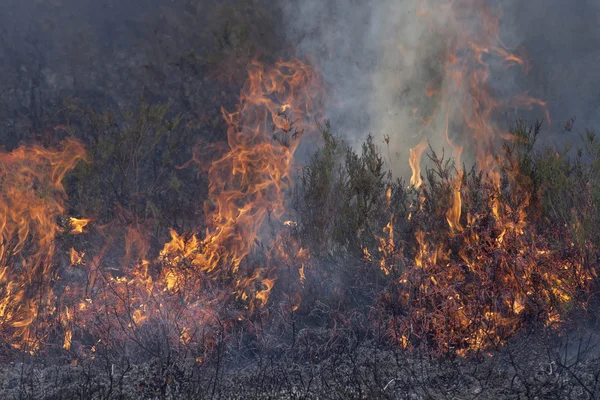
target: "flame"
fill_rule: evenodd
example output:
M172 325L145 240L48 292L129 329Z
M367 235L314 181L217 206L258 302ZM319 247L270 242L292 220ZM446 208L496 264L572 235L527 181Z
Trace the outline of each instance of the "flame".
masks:
M537 234L528 223L529 196L515 189L507 201L501 201L501 174L506 161L497 152L501 144L515 140L512 135L499 129L494 122L499 110L508 106L529 108L539 106L549 121L545 102L525 94L502 100L496 99L489 83L494 59L501 61L507 69L516 66L526 71L529 65L524 57L509 50L499 39L499 16L481 0L455 0L438 7L420 9L418 15L429 23L437 24L441 15L448 17L446 27L450 27L445 45L443 79L433 79L425 89L425 96L438 99L435 115L422 119L423 125L419 135L430 132L432 118L443 118L443 128L439 133L451 149L454 162L454 176L440 176L448 195L448 208L438 217L444 217L448 225L448 231L418 229L414 235L417 243L412 267L407 269L399 279L403 294L400 299L410 312L408 317L393 322L406 328L397 337L401 347L408 348L425 338L439 350L465 356L483 349L499 346L522 325L527 317L535 312L548 326L561 321L561 310L572 302L578 289L586 285L587 275L579 266L564 268L557 255L545 245L538 245ZM465 200L462 188L465 171L460 167L463 150L473 153L485 181L481 195L488 207L480 213L468 212L466 216L462 215ZM420 163L428 138L423 137L420 143L410 150L411 185L420 190L420 212L429 193L422 185ZM379 266L387 275L390 271L390 255L395 253L391 220L383 231L387 234L379 238ZM520 171L513 169L508 177L514 187ZM367 248L362 248L367 261L377 261ZM567 276L565 271L574 268L580 273ZM408 220L415 219L411 204Z
M261 283L266 287L265 289L261 290L257 293L256 294L256 299L257 299L261 302L261 306L264 306L268 301L271 290L273 288L275 281L274 279L263 279Z
M92 220L88 219L78 219L70 216L69 221L70 219L70 224L72 228L70 232L72 234L79 234L84 233L83 228Z
M380 269L387 275L391 274L392 269L392 265L390 265L391 258L393 258L396 253L396 246L394 240L394 232L392 220L393 220L393 213L392 217L383 230L385 237L378 237L379 243L378 250L381 256L380 258L379 265ZM367 260L371 260L372 258L370 254L366 248L362 250L365 252L365 256Z
M268 315L274 302L289 314L299 310L307 274L312 274L309 252L290 235L298 225L285 210L286 197L292 189L294 156L302 138L316 129L313 121L320 118L323 97L320 79L314 69L298 60L280 61L271 66L255 61L248 67L248 80L240 93L240 104L234 111L220 110L227 125L227 143L211 146L197 144L192 161L209 180L209 198L204 205L206 224L202 231L178 232L173 228L157 259L150 259L150 227L135 222L116 238L107 238L105 248L85 259L85 252L70 248L71 272L88 273L85 287L52 285L61 278L53 258L59 217L64 217L66 196L62 183L64 175L86 156L81 143L67 139L60 150L25 145L10 153L0 152L0 235L0 332L4 341L26 351L35 352L46 335L51 318L63 328L63 349L70 350L81 329L88 329L97 340L91 353L101 344L137 337L140 326L155 322L174 327L165 331L168 340L181 345L216 346L210 332L214 326L225 332L231 325ZM529 68L526 58L508 50L498 37L499 18L480 0L455 0L438 8L454 18L443 56L443 78L432 79L423 94L439 103L432 115L419 118L424 125L418 135L431 134L432 121L443 118L443 129L437 132L452 150L454 174L442 179L448 207L435 212L442 222L431 230L417 228L410 267L406 268L405 250L395 236L396 217L393 212L371 249L363 246L364 257L402 289L398 291L404 310L398 318L403 331L393 337L402 348L410 348L417 341L427 341L445 352L455 349L460 356L500 345L534 314L549 326L562 321L562 311L576 300L576 293L589 279L576 258L561 259L528 223L529 196L521 193L502 200L499 195L503 162L497 155L498 144L515 139L493 123L498 111L507 106L540 107L547 113L544 102L524 94L508 100L496 100L490 88L491 58L500 59L505 67ZM461 163L463 152L473 152L486 182L481 194L486 210L473 213ZM421 179L421 158L430 138L424 136L410 152L411 186L419 191L419 212L412 207L407 219L420 219L430 193ZM126 249L119 268L112 269L101 263L110 246L118 239ZM92 219L69 218L70 234L82 234ZM281 229L267 245L263 244L268 219ZM436 19L436 10L419 9L418 17ZM385 192L386 207L392 208L392 187ZM262 250L265 259L255 263L251 255ZM460 22L476 17L476 29ZM512 171L512 185L520 171ZM194 357L201 364L205 357Z
M424 137L418 145L410 149L410 155L409 162L412 173L410 180L410 185L418 189L422 185L421 170L420 166L422 153L423 153L427 146L427 142Z
M195 268L210 273L214 271L221 274L229 272L236 273L242 261L248 254L267 215L272 215L278 218L284 214L284 197L291 187L292 180L290 174L293 155L305 130L314 130L312 119L316 116L312 110L320 110L321 90L320 79L313 69L297 60L277 62L273 68L256 61L249 65L249 78L241 93L239 108L233 112L221 110L228 127L228 145L226 153L215 159L208 170L210 202L204 204L209 226L205 239L198 246L202 249L195 257L193 264ZM205 148L196 147L194 162L202 165ZM167 254L171 251L166 245L162 253ZM293 226L291 221L285 225Z
M309 126L307 122L311 117L313 95L319 88L318 78L312 69L296 60L289 62L279 61L273 69L254 61L249 68L249 79L241 94L241 106L234 112L221 111L228 125L229 152L213 162L208 173L210 181L209 194L215 206L206 208L213 229L204 241L206 261L202 268L208 271L215 269L219 262L226 261L234 273L249 251L268 212L279 218L284 212L283 204L284 196L291 184L290 169L293 155L299 143L298 139ZM221 254L226 246L228 254Z
M461 231L462 227L460 223L460 219L462 210L461 188L463 176L463 171L459 169L459 171L453 182L452 193L451 206L446 213L446 218L450 228L452 232Z
M263 225L267 217L282 220L282 226L296 227L285 213L284 202L292 187L293 157L303 136L316 132L324 98L320 78L312 67L296 59L289 61L280 61L271 66L255 61L248 66L248 80L241 92L239 106L232 112L221 109L227 127L227 143L212 147L197 145L192 163L198 164L209 179L209 200L205 203L206 231L178 233L173 229L157 260L150 259L150 227L137 222L128 227L126 232L114 233L110 227L98 227L97 233L105 239L105 246L85 260L86 251L78 251L72 246L68 252L71 265L82 265L76 272L85 274L85 285L67 284L57 286L58 298L52 283L61 279L60 273L74 273L58 269L54 261L55 237L60 231L57 221L64 217L66 194L61 181L79 160L85 159L85 150L79 142L67 138L60 149L47 149L37 146L23 146L9 153L0 151L0 183L3 188L0 198L0 333L5 342L25 351L34 353L45 338L52 320L59 323L63 332L63 349L68 350L72 348L75 325L98 339L91 352L101 343L113 343L134 337L141 325L158 322L180 327L167 335L174 343L197 344L199 331L207 349L214 345L208 337L213 326L224 324L214 317L229 315L230 299L244 304L231 320L244 320L241 309L250 314L267 306L278 278L278 263L294 264L298 288L303 285L310 255L295 242L290 253L278 244L292 239L284 229L267 254L266 266L258 267L245 260L261 237ZM103 259L116 242L124 242L125 252L118 269L103 265ZM91 219L69 217L67 226L71 234L83 234ZM302 297L296 292L290 294L295 309L299 306ZM212 161L208 166L204 164L209 151Z
M55 250L54 239L59 230L57 221L65 212L64 203L66 196L62 181L64 177L76 164L80 160L85 159L85 150L79 142L72 140L66 140L60 149L48 149L38 146L22 146L9 153L0 151L0 184L2 188L0 195L0 233L2 241L0 247L0 329L4 340L16 347L32 352L38 348L39 342L45 335L44 330L48 320L55 313L54 298L51 282L56 272L55 265L52 261Z
M71 265L79 265L84 264L84 259L85 253L76 251L73 247L70 250L70 259Z
M494 151L500 139L510 139L512 135L499 129L494 122L494 117L503 109L510 107L521 107L529 109L536 106L542 109L548 121L549 117L545 102L523 93L507 99L496 100L489 81L492 73L491 60L499 60L507 68L520 67L523 72L528 72L528 61L524 56L508 49L499 36L500 12L487 5L485 0L455 0L429 8L421 4L418 15L424 22L432 25L431 29L445 29L445 51L442 55L443 65L443 77L437 77L431 80L425 89L425 96L435 98L438 104L433 115L421 120L424 126L419 133L429 132L431 121L436 118L436 112L445 119L445 139L454 152L457 167L460 163L460 154L463 146L454 142L460 135L463 142L468 144L470 152L474 152L479 168L489 174L495 183L499 183L499 166ZM411 184L417 187L421 185L418 167L426 138L423 138L420 144L411 150L409 162L412 170ZM451 122L456 128L449 129ZM418 111L413 108L413 116ZM452 139L450 133L456 136Z
M65 329L63 345L63 349L68 350L71 348L72 338L72 334L73 334L71 325L73 320L73 315L70 311L68 307L66 307L63 316L64 316L64 320L63 324Z
M302 284L304 283L306 279L305 270L305 264L303 263L302 262L301 267L298 272L299 272L299 279Z
M206 146L196 147L193 161L206 171L209 179L209 201L204 204L208 225L204 238L199 240L198 234L193 233L184 237L171 229L171 241L165 244L160 257L168 263L163 275L167 291L183 293L184 284L193 279L189 269L181 269L182 264L206 277L202 286L206 287L209 281L231 283L236 298L246 303L250 313L267 305L276 277L270 277L273 266L258 268L243 263L259 236L262 225L268 215L280 218L284 213L284 198L291 188L291 169L294 153L304 132L316 130L314 119L321 108L322 97L320 79L313 69L297 60L277 62L274 66L268 66L256 61L249 66L249 78L240 95L240 106L233 112L221 110L228 127L228 145L220 148L223 154L215 157L208 169L204 165ZM210 302L227 299L227 289ZM300 249L296 258L304 261L307 253ZM286 219L283 226L294 227L297 223ZM303 263L299 273L301 282L305 279ZM278 251L279 256L272 258L287 259L285 252Z
M219 325L223 316L219 311L232 299L244 305L247 315L237 314L234 318L240 322L267 305L277 280L278 262L290 262L290 256L275 243L268 253L266 266L257 267L245 260L260 238L262 226L267 217L282 218L285 212L284 201L291 188L293 156L303 135L316 130L315 121L322 106L322 90L319 77L311 67L297 60L277 62L273 67L254 61L248 67L249 79L241 91L239 108L232 112L221 110L227 126L227 143L214 146L199 145L195 147L193 161L209 179L209 200L204 204L207 226L204 232L170 230L170 240L165 243L156 262L160 268L158 274L152 274L147 256L149 252L149 228L129 226L125 239L124 276L102 275L100 285L108 285L112 294L97 305L104 308L108 302L121 320L128 320L129 324L120 324L124 337L132 335L139 326L171 314L177 315L177 326L184 326L172 339L182 344L195 343L197 333L205 336L219 314ZM301 286L309 253L300 247L293 256L301 266L298 270ZM105 325L111 326L120 321L111 321L112 316L106 316ZM282 226L295 227L295 222L284 219ZM294 304L301 302L298 294ZM213 159L207 166L206 159Z

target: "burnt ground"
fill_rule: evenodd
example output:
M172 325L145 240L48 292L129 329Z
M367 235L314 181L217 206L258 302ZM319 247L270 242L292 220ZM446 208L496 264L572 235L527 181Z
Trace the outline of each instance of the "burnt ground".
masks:
M256 352L253 360L231 349L223 351L221 362L204 364L189 360L156 359L146 362L130 363L116 357L102 361L100 354L95 361L88 360L77 364L65 359L50 366L43 360L14 361L2 368L0 391L5 399L169 399L192 398L255 399L281 398L286 399L373 399L593 399L599 396L600 361L597 335L579 332L561 336L540 334L517 338L499 351L469 359L433 357L420 353L409 354L387 348L370 341L331 345L330 354L314 355L312 359L305 358L312 343L298 344L296 349Z

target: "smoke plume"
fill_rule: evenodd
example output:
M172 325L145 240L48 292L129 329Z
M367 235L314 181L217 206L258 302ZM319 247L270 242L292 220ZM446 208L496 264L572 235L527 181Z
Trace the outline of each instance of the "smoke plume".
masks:
M576 116L578 128L591 127L597 123L600 94L597 83L599 78L591 66L600 56L600 30L597 23L581 23L598 14L598 5L592 1L571 3L535 1L526 3L513 0L454 2L467 4L461 8L433 0L377 1L333 0L325 2L311 1L290 1L284 9L288 19L288 38L293 43L298 43L298 52L315 56L330 91L329 116L335 129L351 144L359 143L370 132L380 144L397 175L408 175L409 150L426 138L434 148L449 147L444 138L444 118L424 122L439 105L434 96L428 96L432 82L445 89L448 78L444 65L449 43L461 32L467 32L476 39L487 27L479 11L467 9L469 5L482 4L499 20L497 45L523 58L528 64L508 66L492 57L485 58L490 74L488 81L490 93L494 98L506 99L524 92L547 103L548 114L536 106L530 109L515 106L505 107L493 119L499 130L506 131L517 118L524 117L529 121L544 119L547 126L544 141L555 143L567 139L575 141L577 137L566 137L562 131L563 121ZM461 137L462 126L450 126L451 136L458 137L468 149L468 139ZM389 136L389 154L385 149L385 135ZM466 154L462 161L472 161Z

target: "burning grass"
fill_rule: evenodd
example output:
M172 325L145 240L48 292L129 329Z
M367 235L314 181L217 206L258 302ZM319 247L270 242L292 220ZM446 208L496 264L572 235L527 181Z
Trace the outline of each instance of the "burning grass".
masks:
M401 357L484 358L496 353L525 331L551 329L561 333L574 317L592 320L597 307L598 186L597 171L600 145L593 131L585 132L583 148L574 154L534 146L543 124L528 125L518 120L495 158L492 174L477 164L469 169L431 148L414 150L412 184L393 178L373 137L368 137L359 153L332 134L329 123L313 125L314 95L322 89L313 70L298 61L268 65L253 63L236 113L222 112L229 127L229 142L222 147L197 146L192 163L209 178L205 231L169 232L160 251L153 250L144 223L99 225L93 215L77 218L67 216L63 178L85 155L81 143L68 139L60 150L24 146L2 156L5 193L21 193L18 208L13 196L4 198L4 342L36 358L52 356L91 366L103 361L120 367L123 378L131 372L130 363L156 362L160 372L171 376L159 386L166 390L183 364L216 374L209 381L217 394L225 361L270 357L280 352L317 363L343 349L365 342ZM296 178L292 172L294 149L311 130L320 132L323 144ZM417 154L427 154L429 162L421 176ZM85 248L92 240L103 244L98 249ZM207 152L215 154L212 162L204 163Z
M82 143L67 137L57 149L26 145L0 155L0 231L2 239L0 250L0 330L8 356L53 357L90 368L110 364L108 398L119 373L121 382L136 364L154 365L159 383L153 387L163 396L190 371L211 372L197 382L208 385L211 397L220 394L224 364L251 360L264 368L266 360L285 354L289 361L327 365L341 348L345 356L342 367L359 377L353 351L382 351L388 363L404 360L480 360L505 350L514 338L531 331L562 333L570 321L584 318L593 323L598 309L598 247L600 243L600 141L588 130L577 152L535 147L543 125L518 121L508 130L500 130L496 117L506 106L538 106L545 113L543 101L523 95L497 101L488 81L493 58L506 67L525 67L526 59L509 51L498 38L498 19L483 1L451 2L453 30L441 58L445 80L433 79L424 94L437 105L423 122L418 145L410 151L411 184L394 176L373 137L369 135L359 150L346 145L323 120L324 92L318 71L300 60L251 63L235 111L220 110L228 131L226 143L198 143L189 154L192 160L173 166L181 116L170 119L167 107L142 104L139 115L126 115L120 127L109 113L86 119L97 135L90 140L87 158ZM304 139L321 140L321 145L305 166L297 165L293 155ZM373 385L379 395L400 378L373 373ZM182 224L168 224L174 202L189 204ZM479 17L475 32L456 29L464 19ZM201 196L183 178L205 182L205 193ZM427 144L440 136L452 156ZM593 398L599 378L594 385L579 383ZM476 161L469 168L460 160L468 154ZM435 25L428 12L421 10L419 17ZM178 199L173 202L157 205L171 193ZM377 370L378 363L363 360L365 364ZM71 124L60 129L72 136ZM176 171L198 172L197 178ZM565 360L562 371L572 371ZM98 198L111 200L103 207Z

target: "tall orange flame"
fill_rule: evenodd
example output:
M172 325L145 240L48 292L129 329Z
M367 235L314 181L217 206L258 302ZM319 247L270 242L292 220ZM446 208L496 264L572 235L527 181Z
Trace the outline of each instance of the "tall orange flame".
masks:
M150 291L166 291L184 296L190 309L201 308L204 314L211 306L227 299L231 293L246 304L249 312L266 306L277 275L271 271L272 266L255 267L243 262L260 236L261 228L267 216L280 217L284 214L284 200L292 185L291 168L294 154L304 133L316 129L315 121L319 116L324 98L319 76L311 67L297 60L277 62L273 67L254 60L248 67L249 78L241 92L239 106L234 113L221 109L228 126L226 146L211 146L200 145L195 148L193 161L206 171L209 179L209 198L204 207L208 226L204 238L200 239L198 234L180 235L172 229L170 242L166 243L161 253L164 267L161 282L153 282ZM206 169L206 160L216 148L222 151ZM222 290L217 288L222 284L226 285ZM303 277L303 269L298 272Z
M62 181L66 173L72 169L79 160L84 159L85 153L83 146L74 140L66 140L61 149L46 149L39 146L22 146L9 153L4 152L0 153L0 227L0 331L4 336L4 340L28 351L34 351L44 335L45 322L54 312L52 285L56 271L53 257L55 249L54 240L60 228L57 224L58 218L64 214L64 203L66 196Z
M427 146L427 141L423 138L420 143L415 147L410 149L410 155L409 162L412 173L410 180L410 185L418 189L422 184L421 171L421 167L420 165L422 153L423 153Z
M283 203L284 197L291 184L290 169L292 158L304 130L310 127L314 107L312 103L320 89L318 77L310 67L296 60L288 62L281 61L271 68L254 61L249 67L249 79L240 96L241 107L235 112L221 111L228 125L228 152L212 163L208 174L210 182L209 195L215 206L205 207L212 230L202 244L206 258L201 268L207 271L213 270L220 263L229 263L234 273L243 259L248 253L268 212L279 218L284 212Z

